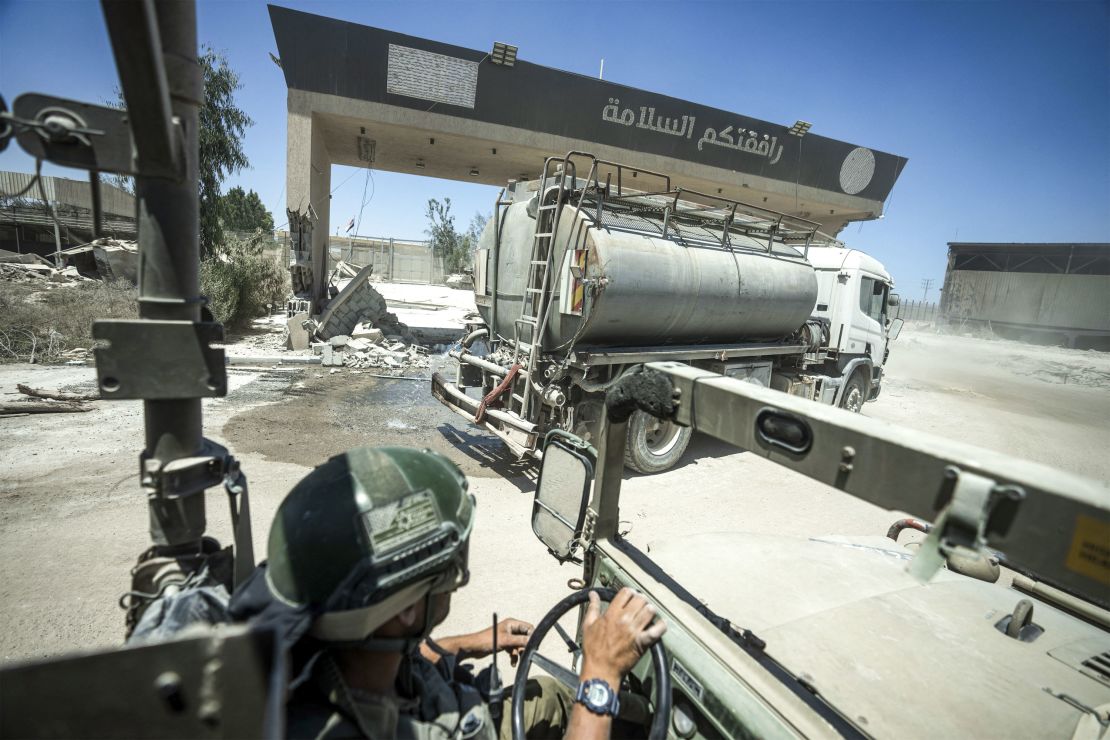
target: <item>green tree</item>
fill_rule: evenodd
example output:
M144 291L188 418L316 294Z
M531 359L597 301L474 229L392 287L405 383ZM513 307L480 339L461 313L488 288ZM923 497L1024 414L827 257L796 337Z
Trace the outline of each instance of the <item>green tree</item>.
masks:
M200 237L202 254L211 254L220 248L222 241L220 188L224 178L250 165L241 145L246 130L254 121L236 105L235 94L242 86L238 74L231 69L225 56L206 46L199 59L204 80L204 104L200 111L199 138L199 185Z
M460 271L468 264L469 248L468 240L455 229L454 216L450 214L451 203L450 198L444 198L442 203L436 199L429 199L426 212L428 227L425 232L428 236L434 253L442 258L445 272L449 274Z
M206 46L198 59L201 68L204 91L204 102L199 112L199 205L200 239L202 255L207 256L221 249L223 237L221 223L221 186L226 177L250 165L242 146L245 130L255 122L236 105L235 92L242 87L239 76L229 65L224 55ZM106 178L107 182L134 193L132 178L112 175ZM117 101L108 104L122 109L126 107L121 90L117 90Z
M291 288L289 272L282 260L267 252L254 240L240 240L229 234L220 247L221 251L202 262L200 277L201 293L208 298L210 308L217 320L229 327L247 326L252 319L265 315L276 306L282 306Z
M265 206L257 193L252 190L248 192L237 186L221 197L220 204L220 219L223 229L242 232L251 232L260 231L264 233L272 232L274 227L273 217Z
M490 217L476 211L467 230L466 237L468 244L468 251L471 255L477 249L482 233Z

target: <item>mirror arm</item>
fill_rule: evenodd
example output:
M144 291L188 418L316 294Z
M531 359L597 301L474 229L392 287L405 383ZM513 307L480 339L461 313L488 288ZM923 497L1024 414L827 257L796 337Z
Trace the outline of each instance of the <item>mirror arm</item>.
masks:
M594 541L613 538L617 533L619 516L619 499L624 467L624 452L627 440L627 421L613 422L604 415L601 421L599 459L603 461L599 468L598 475L594 482L594 489L590 507L597 515L593 535Z

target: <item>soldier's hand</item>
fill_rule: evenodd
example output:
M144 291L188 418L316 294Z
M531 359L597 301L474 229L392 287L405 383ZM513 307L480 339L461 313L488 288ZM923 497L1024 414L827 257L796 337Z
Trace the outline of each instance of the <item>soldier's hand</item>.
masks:
M497 626L497 640L498 648L509 653L511 665L516 666L519 657L523 652L534 629L533 625L527 622L512 618L507 618L500 621Z
M656 610L644 597L626 586L615 597L603 615L600 609L600 600L595 591L589 592L589 604L583 623L583 665L581 673L582 679L601 678L615 688L649 648L662 637L666 630L665 621L655 618Z
M508 618L499 621L497 625L497 651L509 652L511 663L515 666L519 656L523 651L534 628L532 624L518 619ZM492 654L494 643L494 635L493 626L484 630L455 638L448 638L454 648L456 644L461 658L481 658ZM441 640L441 645L445 642Z

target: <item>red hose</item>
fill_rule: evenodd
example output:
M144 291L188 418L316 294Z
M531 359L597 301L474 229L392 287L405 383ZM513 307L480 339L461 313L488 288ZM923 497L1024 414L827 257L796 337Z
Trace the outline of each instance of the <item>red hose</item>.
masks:
M889 528L886 536L896 542L900 533L905 529L910 528L928 534L932 529L932 524L913 518L906 518L894 522Z
M522 366L520 363L514 363L507 374L497 386L488 394L481 401L475 414L474 422L479 424L482 420L487 406L493 404L504 391L509 388L515 376Z

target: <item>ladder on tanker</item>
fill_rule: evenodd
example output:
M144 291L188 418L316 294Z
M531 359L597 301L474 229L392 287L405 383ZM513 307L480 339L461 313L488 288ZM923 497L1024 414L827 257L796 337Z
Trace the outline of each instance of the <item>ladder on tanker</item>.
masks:
M521 394L512 393L513 400L520 403L520 415L527 420L534 396L538 395L532 376L539 358L543 336L552 308L554 289L551 280L553 270L554 240L558 230L563 207L577 188L579 195L576 205L580 212L590 189L598 194L598 216L600 220L601 200L609 191L610 179L607 175L604 187L599 180L600 166L610 166L617 174L617 192L621 194L620 174L624 167L616 163L604 161L588 153L571 151L564 157L550 157L546 159L540 183L531 255L521 314L515 323L515 361L523 365L525 380ZM574 157L587 158L592 163L588 174L579 188ZM648 170L637 168L633 172L641 172L662 179L670 191L670 177ZM527 334L527 342L522 341Z
M543 336L552 302L553 287L550 283L552 274L553 244L566 198L576 185L575 166L569 158L548 157L545 162L540 184L530 261L520 317L515 321L516 361L521 363L526 371L522 394L513 396L521 405L521 417L527 418L534 392L532 374L538 360Z

